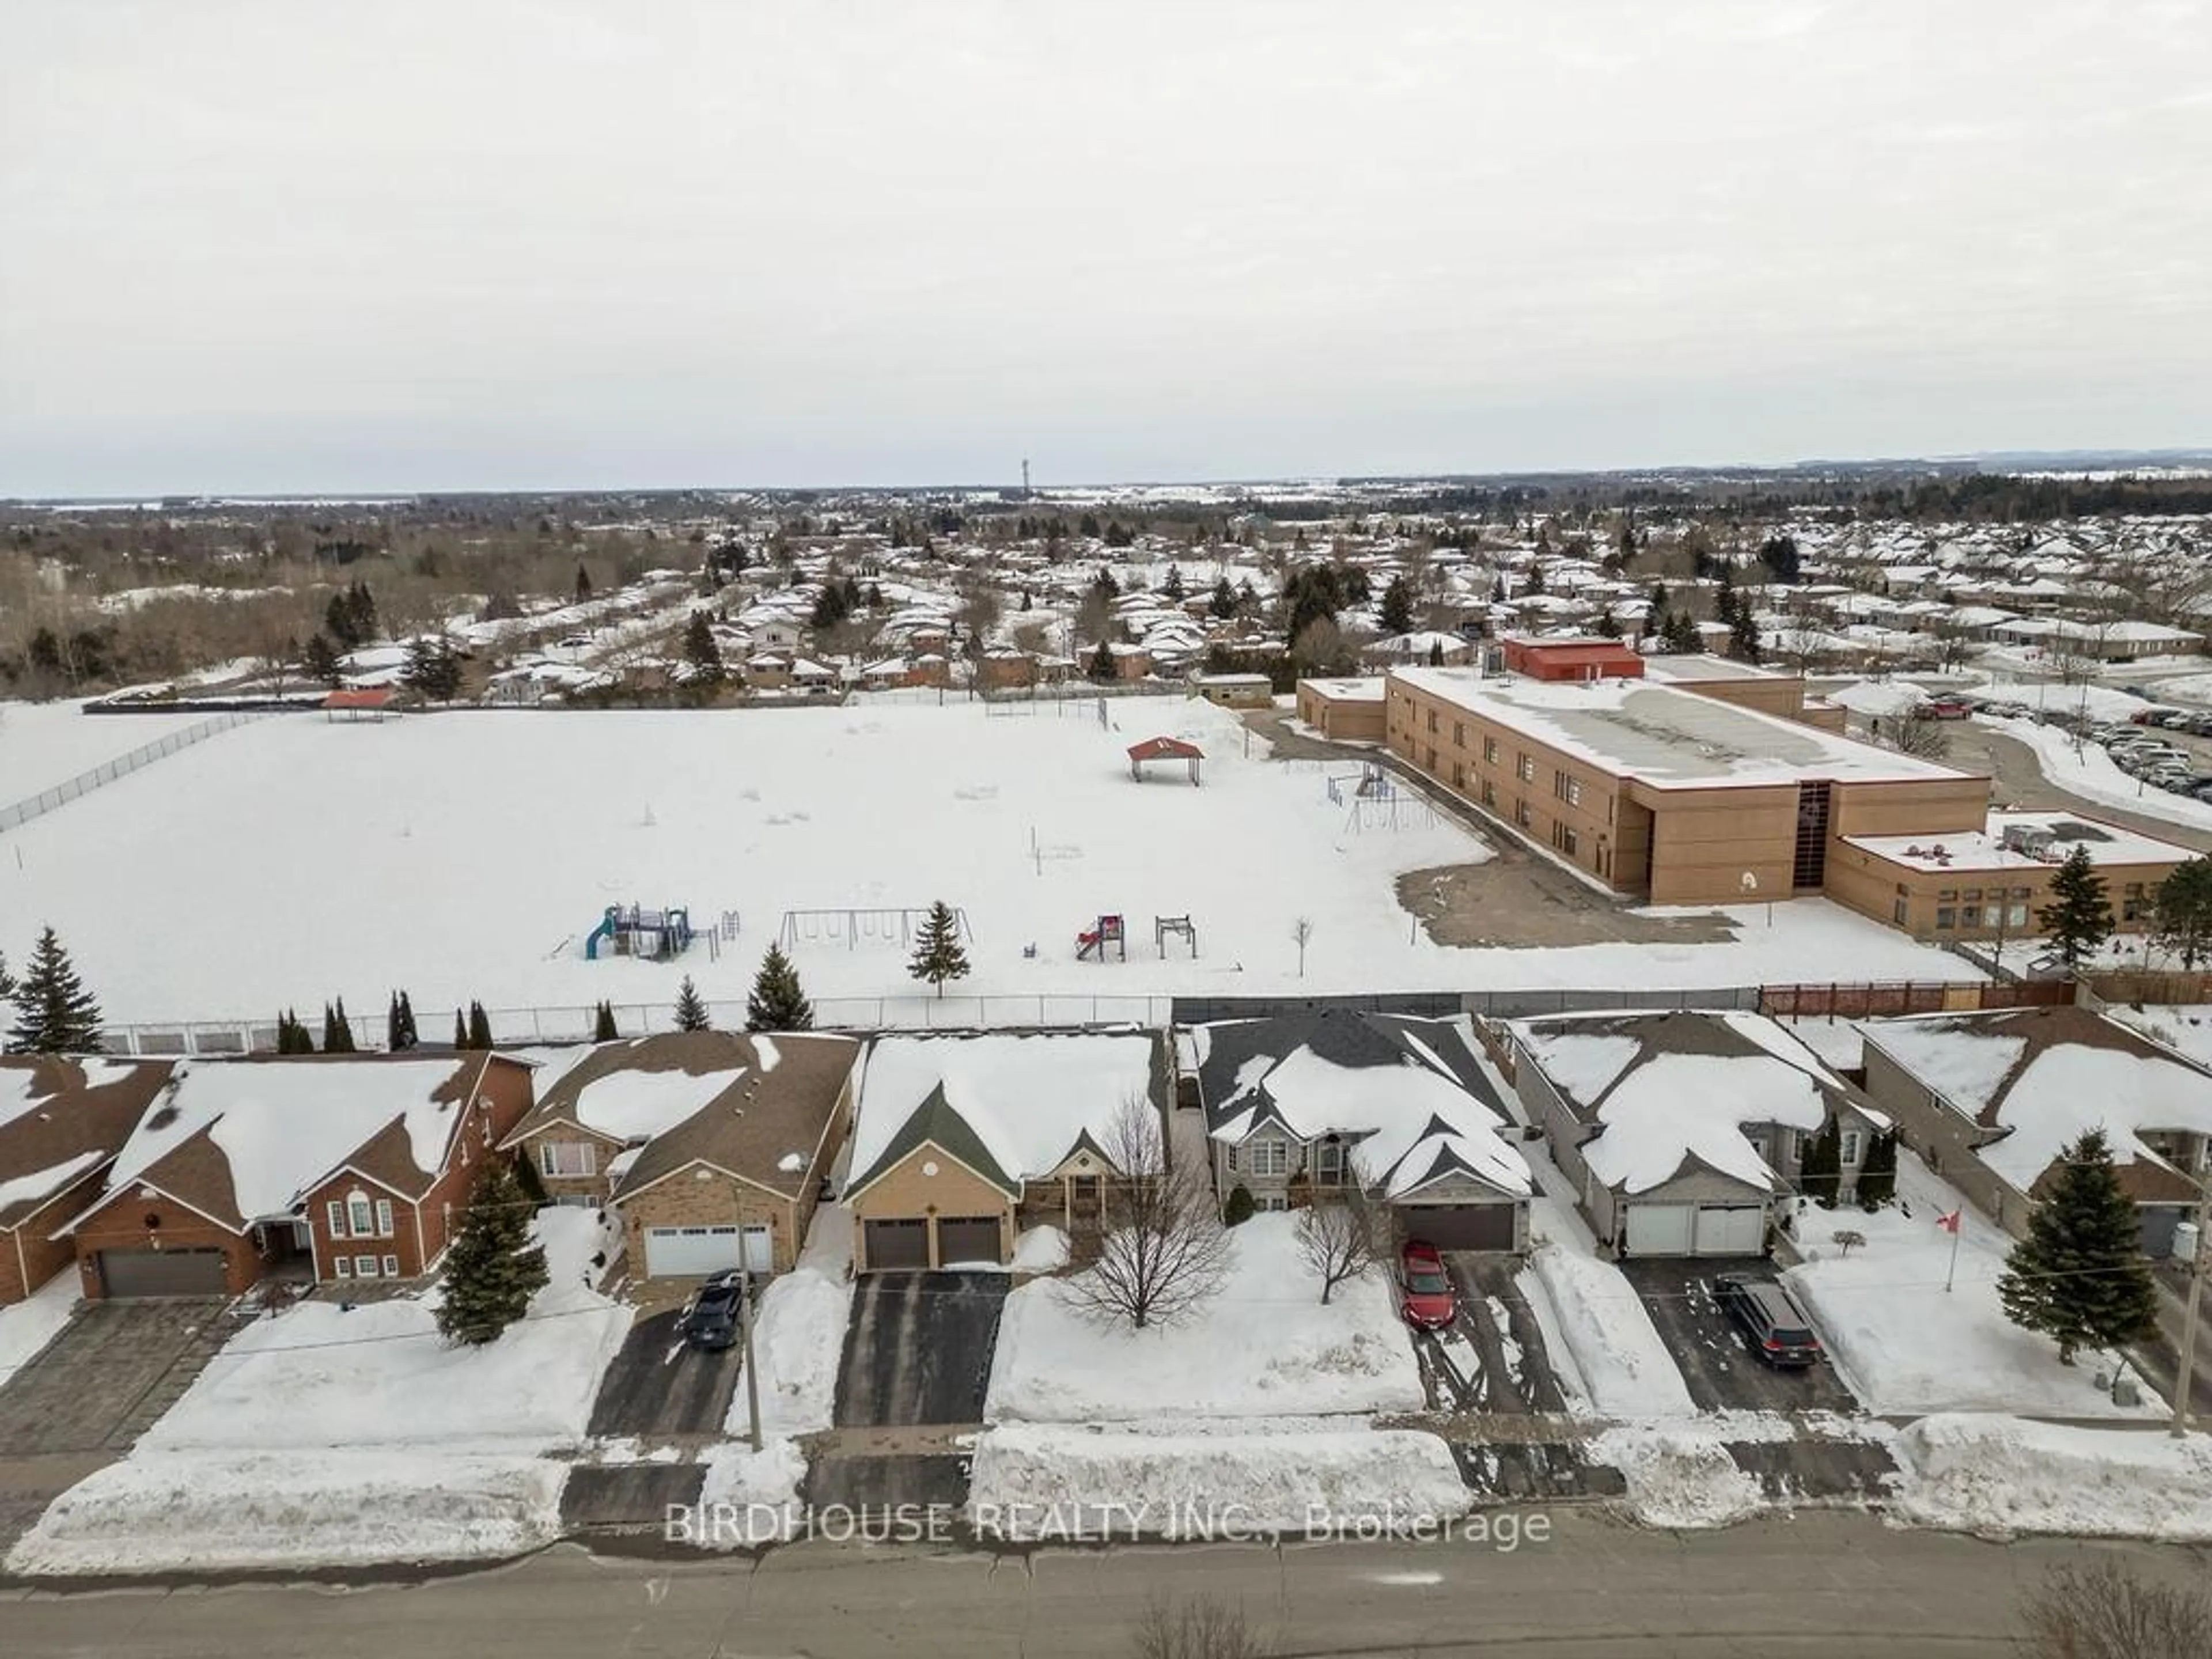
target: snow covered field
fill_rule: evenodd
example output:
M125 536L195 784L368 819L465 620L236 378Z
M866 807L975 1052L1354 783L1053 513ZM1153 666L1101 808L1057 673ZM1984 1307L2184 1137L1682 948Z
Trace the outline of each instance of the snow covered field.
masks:
M525 1320L483 1348L451 1348L436 1334L431 1303L410 1297L343 1310L334 1303L308 1302L246 1326L125 1460L97 1472L57 1499L8 1559L13 1571L56 1574L201 1570L258 1564L364 1563L508 1555L556 1536L566 1465L546 1455L580 1446L601 1373L621 1346L632 1315L584 1283L600 1232L592 1211L554 1209L538 1218L550 1279Z
M205 714L84 715L81 700L46 703L0 702L0 807L9 805L210 718Z
M1060 1279L1037 1279L1011 1292L1003 1315L985 1407L986 1420L1095 1423L1363 1413L1422 1409L1425 1396L1412 1349L1382 1270L1338 1289L1329 1307L1320 1305L1318 1281L1299 1258L1291 1215L1261 1213L1231 1231L1236 1262L1221 1294L1200 1313L1179 1324L1139 1332L1091 1322L1069 1304Z
M1715 945L1602 945L1555 951L1450 950L1414 929L1392 893L1399 872L1485 858L1489 849L1452 821L1355 833L1320 767L1266 763L1230 714L1198 701L1122 700L1107 732L1085 708L994 717L980 706L873 705L738 713L459 713L354 726L296 715L258 722L173 757L13 832L0 876L0 939L26 939L52 922L117 1023L258 1018L343 994L360 1014L404 986L423 1018L475 999L495 1009L668 1004L685 971L711 1000L740 1000L785 910L962 906L975 935L960 995L1067 996L1077 1016L1097 997L1632 983L1704 987L1796 979L1817 961L1824 978L1970 977L1970 964L1819 901L1739 909L1740 940ZM678 968L631 959L586 961L583 942L608 905L687 906L696 926L738 912L741 934L716 956L698 945ZM825 937L817 927L797 954L815 997L916 997L901 945ZM1157 733L1191 737L1207 750L1202 788L1164 768L1133 782L1126 746ZM1078 961L1073 939L1106 913L1127 919L1128 961ZM1155 954L1151 919L1188 914L1201 954ZM1291 927L1302 915L1314 924L1303 981Z
M2028 1413L2075 1418L2159 1416L2164 1406L2145 1385L2140 1407L2123 1409L2092 1386L2094 1375L2110 1363L2087 1352L2071 1368L2058 1364L2055 1343L2014 1326L2004 1316L1995 1285L2014 1241L1969 1206L1911 1152L1899 1153L1897 1205L1870 1214L1850 1206L1830 1212L1809 1207L1796 1224L1805 1264L1789 1270L1784 1278L1814 1320L1838 1373L1869 1410L1881 1413L1931 1412ZM1963 1210L1954 1289L1945 1291L1953 1237L1936 1224L1936 1217ZM1868 1241L1845 1253L1830 1237L1836 1230L1856 1231Z

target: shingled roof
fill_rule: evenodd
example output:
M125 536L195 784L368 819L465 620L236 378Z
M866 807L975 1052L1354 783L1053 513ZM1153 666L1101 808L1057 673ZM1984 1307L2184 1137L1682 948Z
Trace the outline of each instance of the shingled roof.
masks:
M744 1065L744 1077L672 1127L650 1138L620 1178L616 1196L625 1200L688 1167L709 1166L787 1198L798 1198L842 1094L860 1056L861 1044L856 1039L828 1034L792 1033L751 1036L722 1033L701 1033L647 1040L641 1048L707 1036L721 1039L720 1054ZM710 1058L702 1044L693 1064Z
M95 1057L25 1055L0 1058L0 1230L14 1229L28 1220L58 1195L112 1160L172 1073L167 1062L112 1060Z

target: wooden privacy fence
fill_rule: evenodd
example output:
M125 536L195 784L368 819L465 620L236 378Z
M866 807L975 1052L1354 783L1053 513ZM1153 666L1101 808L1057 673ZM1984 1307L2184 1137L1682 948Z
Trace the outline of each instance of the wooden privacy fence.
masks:
M1774 1017L1871 1018L2067 1005L2075 1000L2074 987L2064 981L2010 983L1878 982L1781 985L1761 987L1759 1012Z

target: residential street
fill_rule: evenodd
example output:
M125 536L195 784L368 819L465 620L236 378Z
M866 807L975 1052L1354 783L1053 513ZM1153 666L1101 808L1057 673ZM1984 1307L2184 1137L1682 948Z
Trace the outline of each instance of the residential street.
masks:
M2054 1564L2111 1554L2157 1576L2202 1576L2203 1553L2126 1545L2093 1550L2061 1541L1990 1545L1954 1536L1893 1531L1868 1517L1820 1512L1707 1534L1676 1534L1631 1528L1571 1510L1553 1514L1554 1536L1507 1553L1476 1542L1045 1553L1024 1560L819 1545L775 1551L759 1564L599 1559L565 1547L492 1574L337 1595L310 1584L65 1596L0 1592L9 1659L249 1659L311 1650L327 1659L404 1652L425 1659L526 1651L544 1659L602 1659L605 1655L838 1656L887 1652L972 1659L1046 1651L1068 1658L1129 1654L1128 1622L1150 1595L1210 1593L1236 1604L1297 1654L1471 1653L1585 1659L1633 1656L1805 1656L1825 1659L1947 1659L2011 1652L2008 1629L2022 1589Z

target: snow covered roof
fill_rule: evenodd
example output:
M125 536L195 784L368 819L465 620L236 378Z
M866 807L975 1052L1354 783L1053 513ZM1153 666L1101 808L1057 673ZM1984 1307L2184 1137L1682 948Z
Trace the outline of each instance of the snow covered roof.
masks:
M1516 1195L1531 1191L1531 1175L1519 1151L1501 1135L1506 1115L1474 1059L1465 1017L1440 1021L1334 1009L1194 1027L1192 1048L1210 1136L1237 1145L1274 1125L1304 1142L1334 1133L1350 1141L1366 1175L1394 1200L1447 1176L1464 1176Z
M1631 775L1654 789L1768 786L1811 778L1851 781L1956 780L1959 771L1685 690L1626 680L1545 682L1443 668L1393 670L1391 679L1475 713L1615 775Z
M492 1054L425 1060L357 1055L182 1062L117 1155L99 1203L136 1184L152 1185L219 1223L238 1230L259 1218L288 1215L301 1194L389 1134L405 1167L382 1159L382 1169L410 1192L426 1188L442 1166L479 1066L501 1060Z
M1559 1017L1516 1022L1511 1029L1523 1053L1593 1133L1579 1148L1593 1175L1607 1187L1634 1194L1656 1188L1698 1166L1771 1193L1784 1185L1746 1134L1744 1126L1771 1124L1815 1131L1838 1106L1857 1107L1846 1085L1815 1054L1771 1019L1747 1012L1668 1012Z
M1844 842L1893 863L1925 871L1949 870L1957 872L2048 870L2078 846L2087 850L2093 864L2100 866L2179 865L2195 856L2189 848L2114 824L2067 812L1992 811L1985 830L1916 836L1844 836ZM2043 854L2025 850L2019 838L2025 836L2048 849Z
M1101 1149L1119 1112L1130 1101L1155 1103L1155 1040L1150 1034L1085 1034L880 1038L869 1053L860 1084L847 1196L860 1190L927 1139L964 1160L987 1164L975 1172L1015 1193L1022 1182L1059 1168L1082 1142Z
M0 1230L17 1226L117 1152L171 1073L167 1062L126 1062L90 1058L22 1055L0 1059Z
M1948 1106L1991 1134L1975 1156L2017 1191L2029 1193L2068 1146L2093 1128L2106 1132L2115 1163L2123 1166L2123 1183L2135 1198L2190 1201L2196 1188L2142 1139L2145 1133L2173 1132L2212 1135L2212 1074L2116 1022L2074 1006L1868 1022L1862 1029L1867 1046L1881 1050Z

